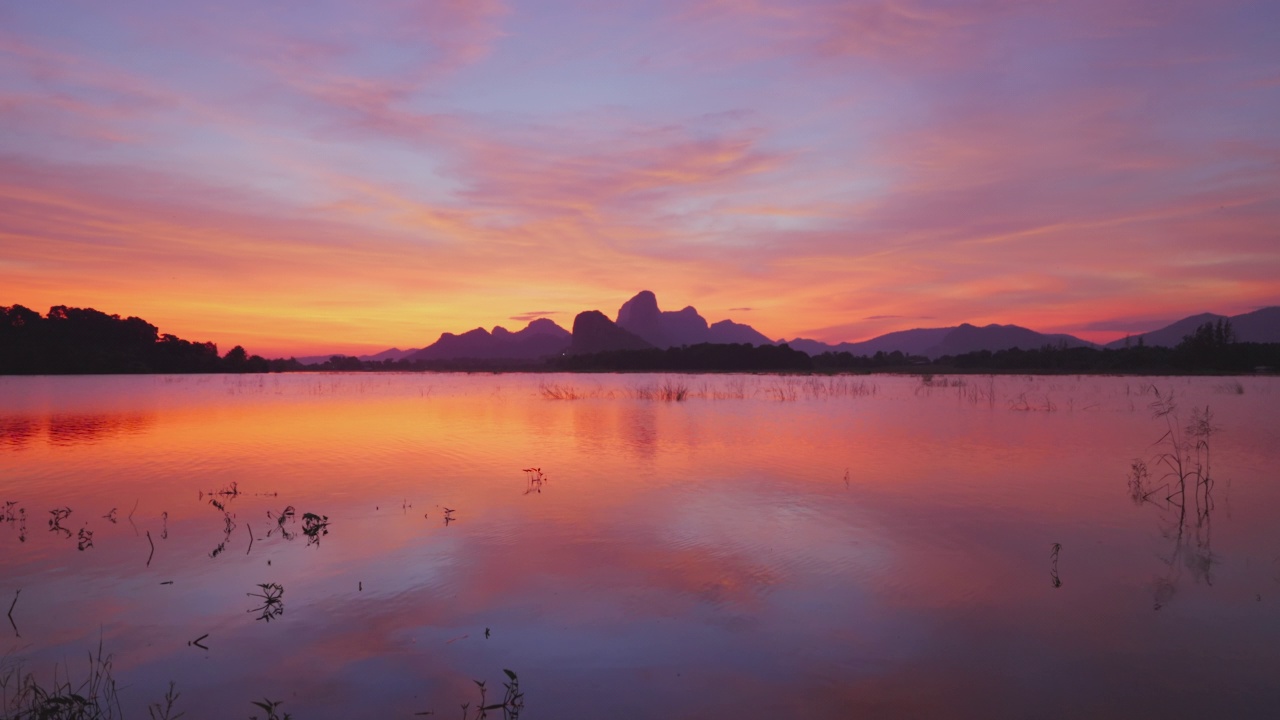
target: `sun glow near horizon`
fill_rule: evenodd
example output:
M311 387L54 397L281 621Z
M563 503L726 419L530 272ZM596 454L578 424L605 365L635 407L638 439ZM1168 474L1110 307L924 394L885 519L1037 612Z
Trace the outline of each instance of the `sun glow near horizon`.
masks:
M138 2L0 8L0 304L80 306L144 318L169 333L276 357L425 346L444 333L522 324L529 313L544 313L566 328L579 310L609 313L642 288L655 291L664 310L693 305L710 321L733 318L775 338L857 341L895 330L994 322L1106 341L1203 311L1233 314L1280 302L1280 136L1280 54L1268 36L1280 9L1257 2L1010 4L959 7L933 2L804 2L781 7L752 2L640 3L607 9L560 1L526 8L494 0L413 5L382 0L354 9L332 4L306 14L244 2L212 9Z

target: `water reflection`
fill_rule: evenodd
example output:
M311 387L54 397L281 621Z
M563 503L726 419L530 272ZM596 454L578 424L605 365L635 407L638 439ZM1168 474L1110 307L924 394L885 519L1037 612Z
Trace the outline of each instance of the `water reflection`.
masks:
M1211 472L1211 438L1219 430L1209 406L1191 408L1190 419L1184 424L1181 420L1176 393L1169 390L1162 391L1153 385L1144 388L1144 393L1154 396L1148 407L1165 431L1154 444L1156 451L1152 461L1161 471L1161 475L1153 481L1147 462L1141 459L1132 460L1128 480L1131 498L1136 504L1154 506L1160 513L1159 524L1161 535L1172 543L1171 550L1161 558L1168 570L1152 582L1153 609L1160 610L1175 596L1184 570L1197 582L1212 588L1214 581L1213 570L1216 559L1212 549L1212 523L1215 481Z
M541 494L544 485L548 479L542 472L541 468L525 468L526 478L527 483L524 495L535 494Z
M42 426L38 421L25 417L0 417L0 447L16 450L22 449L40 433Z
M1249 718L1277 708L1267 685L1280 665L1274 599L1256 600L1276 578L1280 489L1266 481L1280 441L1275 406L1263 384L1225 398L1186 378L1174 381L1184 421L1143 410L1157 396L1122 379L994 378L913 379L871 378L860 393L810 392L802 382L740 377L698 379L683 402L662 402L627 390L661 382L627 377L559 380L601 388L570 401L543 398L534 379L453 376L327 377L173 382L158 396L146 378L104 379L88 410L69 398L4 407L5 419L42 417L152 413L146 429L71 446L25 440L27 453L0 453L0 522L14 530L0 533L0 593L17 599L24 646L0 647L42 667L91 643L103 627L134 717L175 681L183 702L211 717L246 717L253 698L286 698L296 717L413 716L507 712L501 670L540 717L633 717L840 718L861 716L1066 717L1213 714ZM1218 517L1213 496L1217 477L1231 478L1238 510ZM23 520L54 507L68 513L26 539ZM1130 502L1116 497L1125 458L1145 456L1130 466ZM1160 619L1171 611L1194 620L1170 634Z
M284 614L284 604L282 599L284 588L276 583L264 583L258 585L260 592L256 593L246 593L247 596L257 598L259 602L258 606L246 611L250 613L258 613L257 619L267 622L280 617Z
M1058 572L1058 565L1059 555L1062 548L1061 544L1056 542L1052 544L1050 553L1051 565L1050 574L1052 587L1059 589L1062 585Z
M17 501L5 501L2 507L0 507L0 524L4 524L15 529L17 533L17 538L19 542L26 542L26 511L24 507L19 507Z

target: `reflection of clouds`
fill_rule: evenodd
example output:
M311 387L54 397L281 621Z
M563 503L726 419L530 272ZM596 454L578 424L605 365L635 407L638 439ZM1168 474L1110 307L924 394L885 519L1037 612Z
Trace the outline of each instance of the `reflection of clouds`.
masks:
M145 413L114 413L110 414L64 414L51 416L48 421L48 436L50 444L59 445L71 445L95 442L110 436L128 434L137 434L143 432L155 422L155 416Z
M6 447L16 450L21 449L26 446L28 442L32 440L39 431L39 426L36 421L28 417L16 416L18 417L0 417L0 447Z
M41 418L26 416L12 416L0 419L0 448L22 449L35 440L43 430L50 445L67 446L95 442L112 436L143 433L156 422L153 414L140 412L124 413L72 414L61 413Z

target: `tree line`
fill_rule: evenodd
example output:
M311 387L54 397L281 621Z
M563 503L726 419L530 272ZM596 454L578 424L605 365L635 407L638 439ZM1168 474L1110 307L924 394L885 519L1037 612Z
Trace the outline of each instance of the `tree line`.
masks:
M248 355L240 345L220 357L215 343L187 341L171 334L160 334L157 327L137 317L122 318L89 308L52 307L45 316L21 305L0 306L0 374L91 374L269 372L303 369L295 360L268 360L256 355Z

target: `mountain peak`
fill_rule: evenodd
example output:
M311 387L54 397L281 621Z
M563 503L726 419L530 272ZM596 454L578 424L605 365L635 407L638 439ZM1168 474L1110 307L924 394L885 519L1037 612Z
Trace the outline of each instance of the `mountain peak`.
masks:
M576 316L573 324L572 341L568 349L568 354L582 354L622 350L648 349L653 346L640 337L615 323L600 311L592 310L581 312Z

